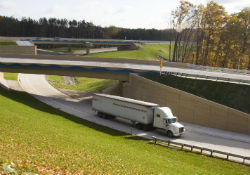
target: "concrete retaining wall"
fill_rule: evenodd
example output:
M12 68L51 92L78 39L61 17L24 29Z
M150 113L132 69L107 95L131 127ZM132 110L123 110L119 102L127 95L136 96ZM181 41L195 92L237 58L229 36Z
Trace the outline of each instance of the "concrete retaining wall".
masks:
M35 55L37 54L36 47L37 46L18 46L14 45L6 46L2 45L4 46L0 46L0 55L7 55L5 56L12 55Z
M170 107L175 115L182 121L205 126L215 128L241 133L250 134L250 118L248 114L242 112L228 107L205 99L199 97L170 87L147 79L134 74L130 74L129 83L124 83L123 86L122 95L125 97L156 103L160 104L162 106L166 106Z
M102 93L108 94L121 96L122 92L122 84L120 81L119 83L107 88L102 91Z

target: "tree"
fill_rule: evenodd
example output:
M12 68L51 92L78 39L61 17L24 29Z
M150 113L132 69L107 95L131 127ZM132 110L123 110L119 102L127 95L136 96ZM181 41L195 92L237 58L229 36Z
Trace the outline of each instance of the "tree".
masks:
M180 1L180 4L175 11L172 12L173 19L172 22L173 26L176 30L177 31L175 39L173 55L173 60L174 62L177 61L178 57L175 57L180 54L178 53L183 50L181 49L180 48L182 35L181 30L187 27L184 25L187 25L189 20L190 20L190 13L194 7L195 6L191 3L187 1ZM178 49L179 47L179 50Z

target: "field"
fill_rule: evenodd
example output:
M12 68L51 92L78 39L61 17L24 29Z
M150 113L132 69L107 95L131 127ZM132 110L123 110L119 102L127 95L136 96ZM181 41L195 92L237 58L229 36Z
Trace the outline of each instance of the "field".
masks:
M172 175L179 174L196 174L217 175L225 174L230 175L245 174L249 174L249 167L234 163L199 155L192 153L187 153L149 144L147 140L144 140L137 137L94 124L57 110L38 101L29 95L21 92L8 91L0 88L0 174L3 174L5 168L8 164L19 173L26 172L44 174L74 174L157 174Z
M19 73L4 73L4 79L9 80L17 80L18 74Z
M0 42L0 45L6 46L7 45L18 45L14 42Z
M169 44L144 44L146 45L141 45L140 49L136 50L123 51L111 52L102 53L90 54L86 56L89 57L99 57L116 58L130 58L137 59L152 60L156 60L158 56L161 56L168 59L169 55ZM173 47L172 48L173 50Z
M83 91L90 92L97 92L107 88L117 83L118 83L118 81L112 80L99 79L82 77L77 77L76 80L76 84L74 85L66 85L62 76L50 75L48 77L49 82L55 87L58 88L66 89Z

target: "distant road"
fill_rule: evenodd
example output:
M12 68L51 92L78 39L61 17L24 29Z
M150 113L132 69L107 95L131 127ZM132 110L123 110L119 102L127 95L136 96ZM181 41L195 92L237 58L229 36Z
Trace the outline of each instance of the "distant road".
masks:
M133 128L128 123L130 122L123 120L107 120L97 117L91 108L91 101L89 97L86 97L86 99L80 101L72 98L60 92L50 85L47 81L44 75L20 74L19 76L19 80L22 88L26 91L45 103L61 110L86 120L118 130L131 134L143 137L150 139L155 136L164 140L170 139L156 131L152 132L147 132ZM187 130L183 137L171 139L179 142L203 147L241 155L244 156L250 156L250 143L248 135L234 133L210 128L200 127L200 129L198 125L194 125L184 124Z

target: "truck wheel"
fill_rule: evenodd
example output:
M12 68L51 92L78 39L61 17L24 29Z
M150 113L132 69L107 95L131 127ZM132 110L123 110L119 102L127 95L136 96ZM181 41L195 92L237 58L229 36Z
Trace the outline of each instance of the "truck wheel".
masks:
M151 125L143 125L142 129L146 131L150 131L154 129L153 128Z
M171 131L167 131L167 135L169 138L173 138L173 133Z
M135 128L139 129L143 129L143 125L140 123L136 123Z
M108 119L108 115L104 113L102 115L103 120L104 119Z
M97 116L100 117L102 117L102 113L101 112L97 112Z

